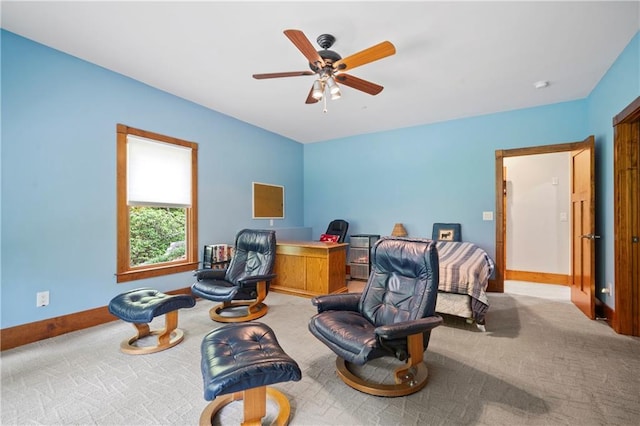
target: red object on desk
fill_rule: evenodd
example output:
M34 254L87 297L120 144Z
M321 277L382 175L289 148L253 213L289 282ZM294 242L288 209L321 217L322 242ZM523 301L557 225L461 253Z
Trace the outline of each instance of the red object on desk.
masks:
M321 234L320 239L321 242L332 242L337 243L339 239L339 236L337 235L325 234Z

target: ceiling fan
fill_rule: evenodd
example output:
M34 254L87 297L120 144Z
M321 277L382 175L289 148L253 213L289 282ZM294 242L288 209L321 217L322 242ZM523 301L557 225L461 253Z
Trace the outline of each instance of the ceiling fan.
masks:
M305 103L312 104L324 99L326 113L326 103L325 90L332 100L340 98L341 92L337 82L375 96L383 90L383 86L367 81L346 73L345 71L349 71L357 67L395 54L395 47L390 41L385 41L344 58L334 51L328 49L335 43L335 37L329 34L322 34L316 39L322 50L317 51L302 31L288 28L284 33L307 59L311 70L273 73L254 74L252 78L261 79L314 75L318 76L312 86Z

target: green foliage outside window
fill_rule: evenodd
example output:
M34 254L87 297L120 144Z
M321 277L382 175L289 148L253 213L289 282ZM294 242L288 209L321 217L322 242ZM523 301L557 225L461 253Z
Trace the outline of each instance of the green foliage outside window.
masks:
M131 266L136 266L166 262L185 258L186 230L186 208L147 207L130 207L130 252Z

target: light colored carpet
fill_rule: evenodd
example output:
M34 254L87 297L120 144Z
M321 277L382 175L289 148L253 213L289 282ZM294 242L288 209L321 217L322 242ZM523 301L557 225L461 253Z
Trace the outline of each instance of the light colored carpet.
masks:
M511 295L523 295L537 297L570 303L571 303L571 287L567 286L550 284L545 284L525 282L521 281L505 280L504 283L504 292Z
M299 363L303 374L302 381L273 385L290 398L292 409L291 425L637 425L640 418L640 338L616 335L605 323L589 320L571 304L522 295L490 294L491 307L487 315L487 333L482 333L459 318L445 317L445 325L434 329L425 358L431 376L425 389L408 397L388 398L370 396L349 388L335 375L335 355L308 332L307 321L315 313L310 300L271 292L266 298L270 311L261 321L272 327L285 351ZM195 308L180 311L179 326L185 330L185 341L169 350L147 355L132 356L119 353L119 342L134 333L132 325L118 321L1 352L1 424L6 425L194 425L208 402L204 400L200 367L200 342L207 332L220 326L207 317L211 302L199 301ZM240 408L231 406L221 412L222 421L227 425ZM377 361L375 367L366 369L366 374L382 378L385 372Z

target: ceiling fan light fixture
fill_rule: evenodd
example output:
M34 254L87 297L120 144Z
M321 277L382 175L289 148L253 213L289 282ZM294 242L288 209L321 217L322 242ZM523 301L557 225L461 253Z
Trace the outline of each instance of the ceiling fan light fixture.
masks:
M336 100L341 98L341 92L337 86L336 84L337 91L331 93L331 100Z
M321 100L323 98L323 94L324 90L323 84L320 80L316 80L313 84L312 95L313 98L317 100Z
M340 94L340 90L333 77L329 76L326 80L326 83L328 88L331 95L335 95L336 93Z

